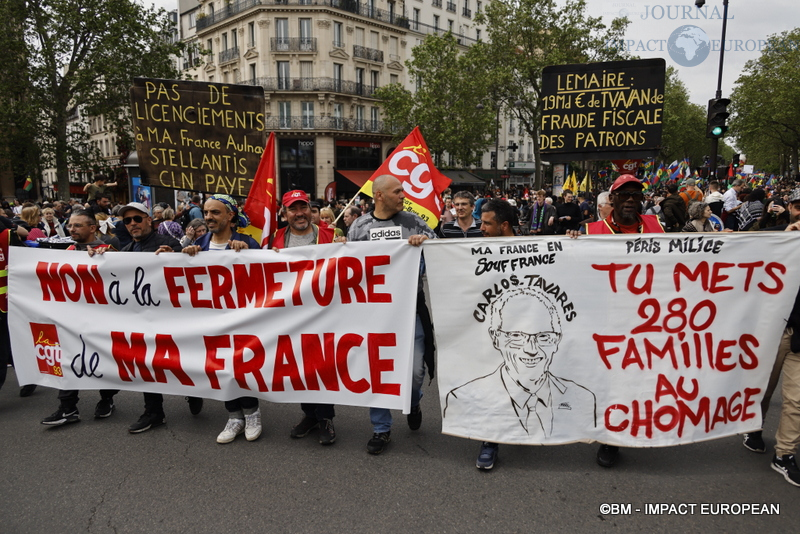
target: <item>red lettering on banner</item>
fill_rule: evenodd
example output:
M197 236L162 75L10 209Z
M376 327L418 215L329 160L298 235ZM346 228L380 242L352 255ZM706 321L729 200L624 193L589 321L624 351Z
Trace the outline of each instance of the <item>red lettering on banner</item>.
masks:
M365 292L359 285L363 276L362 264L358 259L350 257L341 257L337 263L341 303L347 304L352 302L350 291L354 293L356 302L363 303L367 301Z
M336 258L332 258L327 262L321 259L317 261L312 282L312 293L319 306L328 306L332 301L335 287L336 269ZM324 292L320 292L320 281L322 277L323 267L325 270L325 288Z
M301 286L305 272L314 270L314 260L306 260L302 261L290 262L290 272L298 274L292 291L292 302L294 306L298 306L302 305L302 301L300 291Z
M387 255L382 256L366 256L365 263L367 286L367 300L372 303L392 303L391 293L379 293L375 291L375 285L385 285L385 274L375 274L375 268L386 265L390 265L391 261L391 257Z
M655 396L655 401L659 402L662 396L670 395L676 400L682 398L689 401L695 400L699 393L699 383L696 378L690 379L694 389L688 393L684 388L684 376L679 376L677 386L673 386L665 374L658 374Z
M259 307L264 301L266 297L266 289L264 277L264 271L261 264L233 264L233 270L237 296L237 304L238 308L243 308L248 307L248 303L252 303L252 307Z
M317 334L301 334L302 357L305 382L309 390L319 391L320 387L317 379L319 375L327 391L339 391L339 384L336 372L334 333L323 333L324 349Z
M81 295L88 304L108 304L104 291L104 284L97 265L91 265L79 264L74 267L70 264L38 262L35 271L40 283L43 301L49 301L66 302L67 299L73 302L81 301Z
M368 337L368 356L370 364L370 376L372 383L372 391L375 393L391 395L400 395L400 384L383 384L381 377L382 372L390 372L394 370L394 359L380 359L380 347L392 347L396 346L396 337L394 333L384 333L382 334L370 334Z
M242 389L251 389L248 385L246 379L246 374L252 374L256 381L259 391L264 392L268 391L266 383L261 373L266 360L266 352L258 337L254 335L233 335L233 370L234 378ZM245 360L245 350L249 350L253 355L249 360Z
M640 412L640 402L635 400L632 403L633 418L631 422L631 434L634 438L638 436L640 428L644 428L645 435L648 439L652 438L653 427L652 423L653 417L653 403L650 399L644 402L644 413Z
M156 348L152 363L154 370L156 382L165 383L167 382L165 371L170 371L176 376L182 385L191 386L195 384L182 368L180 358L180 352L171 335L157 334L155 337Z
M226 335L217 335L215 336L203 336L203 338L206 350L205 371L212 389L221 389L217 375L217 372L224 370L225 366L224 359L216 356L219 349L227 348L231 348L230 336Z
M631 267L632 264L618 264L612 263L606 265L592 264L592 266L595 270L608 272L610 286L613 292L617 293L616 277L616 273Z
M111 349L112 355L118 366L119 375L121 380L126 381L132 381L131 376L135 377L137 367L142 380L146 382L153 382L154 380L145 362L147 347L143 333L130 333L130 343L128 343L125 333L121 332L111 331L112 348Z
M176 308L181 308L179 295L185 292L184 288L176 283L175 279L184 276L184 269L181 267L164 267L163 271L165 282L172 306Z
M625 419L618 425L613 425L611 422L611 415L612 411L620 411L627 415L630 411L627 406L620 404L614 404L607 408L604 415L604 424L607 429L614 432L623 432L629 425L629 420Z
M336 361L338 373L345 387L350 391L357 393L363 393L369 390L369 384L367 380L362 378L355 382L349 374L348 363L349 353L353 348L362 346L363 341L363 337L359 335L350 333L342 336L337 346Z
M636 288L635 281L641 270L642 265L635 265L631 275L628 280L627 287L630 292L635 295L640 295L644 293L651 294L654 274L654 268L652 264L645 264L645 281L643 285Z
M703 290L712 293L718 293L740 289L746 293L750 290L754 280L761 272L761 267L767 280L760 280L756 283L756 287L763 292L769 294L778 294L784 289L784 283L780 275L786 274L786 267L780 263L772 262L765 265L763 261L738 263L738 264L722 262L710 264L703 260L693 269L686 265L681 263L676 264L673 271L673 280L676 291L681 291L683 279L692 282L699 282ZM734 268L744 270L744 279L739 288L735 285L722 285L731 278L731 274L723 272ZM768 285L764 282L772 281L775 285Z
M301 391L306 389L300 377L300 373L295 359L290 336L281 334L278 338L276 355L274 363L273 379L272 384L273 391L284 391L284 384L285 378L289 377L294 391Z
M275 298L275 293L282 289L282 283L276 281L274 275L288 271L287 265L284 263L267 263L263 265L265 274L266 298L263 307L271 308L272 307L284 307L285 303L283 299Z
M776 285L773 289L760 282L757 286L760 289L764 292L770 294L779 294L783 289L784 285L782 279L776 275L775 271L780 271L781 274L786 274L786 267L780 263L770 262L765 268L767 275L775 281Z
M196 280L200 277L206 274L207 270L205 267L186 267L184 270L184 276L185 276L189 292L191 305L194 308L213 308L210 299L199 299L199 293L203 290L204 286L203 282Z
M214 309L230 309L235 308L235 303L231 294L233 286L233 279L231 271L224 267L216 265L212 265L207 268L211 283L211 290L213 305ZM224 298L225 305L221 304Z
M594 333L592 337L597 345L598 353L608 370L613 369L608 357L620 352L620 348L616 347L606 348L606 343L622 343L627 337L623 335L602 335Z

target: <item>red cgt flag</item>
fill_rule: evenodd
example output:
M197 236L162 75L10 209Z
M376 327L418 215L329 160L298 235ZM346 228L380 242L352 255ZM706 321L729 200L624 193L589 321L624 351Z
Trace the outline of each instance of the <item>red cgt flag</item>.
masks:
M250 220L250 224L247 228L238 230L242 233L249 235L263 246L267 244L272 233L276 230L277 223L276 172L275 149L275 141L274 132L271 132L265 147L249 193L244 206L245 213Z
M417 126L413 131L405 138L359 191L371 196L373 181L378 177L385 174L394 176L402 183L404 190L404 210L416 213L432 228L437 227L443 208L441 193L450 185L451 181L435 168L429 150Z

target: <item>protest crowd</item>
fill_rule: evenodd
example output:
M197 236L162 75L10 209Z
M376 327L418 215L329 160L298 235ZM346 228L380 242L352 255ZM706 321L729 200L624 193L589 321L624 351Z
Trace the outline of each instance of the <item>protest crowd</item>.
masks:
M447 189L441 197L443 209L435 231L414 213L403 210L403 188L396 178L386 175L374 179L373 196L324 202L312 199L307 191L288 191L282 195L278 228L263 248L283 249L346 241L369 241L380 228L401 228L403 240L417 246L428 239L563 235L565 239L597 234L800 231L800 188L788 180L777 181L769 188L753 187L741 179L713 181L701 185L692 178L657 189L648 189L636 176L625 174L583 193L566 189L555 195L551 189L532 191L522 187L485 192ZM150 211L142 202L112 203L109 189L115 186L100 174L84 189L87 199L38 203L3 202L0 226L9 245L84 251L90 255L123 252L204 254L209 251L234 253L246 249L262 248L262 244L238 231L249 224L240 201L228 195L196 195L183 205L156 204ZM794 458L800 442L800 295L798 291L760 409L763 418L782 374L783 405L771 467L792 484L800 487L800 471ZM425 375L434 376L433 326L420 279L414 330L413 383L411 387L411 410L405 419L413 431L422 425L420 402ZM258 439L262 431L259 398L242 397L224 402L229 416L216 442L231 443L242 433L249 442ZM336 440L334 405L302 403L299 423L288 431L293 439L315 434L321 445L331 446ZM390 445L393 420L390 409L369 408L373 432L366 449L371 454L381 454ZM57 411L41 420L41 425L60 426L80 422L79 391L57 391ZM166 424L162 394L145 392L143 415L129 426L129 433L139 434ZM7 367L13 366L6 313L1 314L0 387L6 379ZM482 470L492 470L499 456L497 443L483 442L475 465ZM113 415L115 390L102 390L93 415L100 420ZM618 446L601 445L596 460L603 467L613 467L620 454ZM744 447L759 454L767 451L761 430L743 435ZM203 409L203 399L187 397L189 412L196 415ZM38 386L21 384L20 397L30 396ZM8 270L1 280L5 294Z

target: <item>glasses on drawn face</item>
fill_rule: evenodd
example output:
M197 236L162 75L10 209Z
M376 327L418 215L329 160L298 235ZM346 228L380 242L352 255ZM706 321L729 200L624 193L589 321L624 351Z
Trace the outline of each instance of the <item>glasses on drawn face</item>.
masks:
M522 346L527 344L532 340L538 348L548 348L557 345L560 340L561 334L557 332L542 332L530 334L523 332L507 332L499 330L497 331L502 334L513 344Z
M644 197L643 193L639 192L624 191L614 192L615 197L621 201L624 202L630 199L639 202L643 201Z
M141 223L144 219L143 217L139 215L134 215L136 216L128 217L124 217L123 220L124 225L129 225L132 221L136 223Z

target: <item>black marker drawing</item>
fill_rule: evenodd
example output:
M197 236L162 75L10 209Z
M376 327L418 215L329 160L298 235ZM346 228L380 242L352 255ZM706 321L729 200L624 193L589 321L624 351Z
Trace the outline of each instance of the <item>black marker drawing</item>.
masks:
M557 428L566 426L580 430L596 427L596 400L593 392L572 381L550 374L550 366L562 339L561 323L556 306L544 292L536 286L506 290L490 306L489 334L495 347L502 355L503 363L491 374L476 378L450 391L446 397L444 417L464 420L464 425L474 427L473 435L487 435L491 433L511 439L528 437L549 438Z

